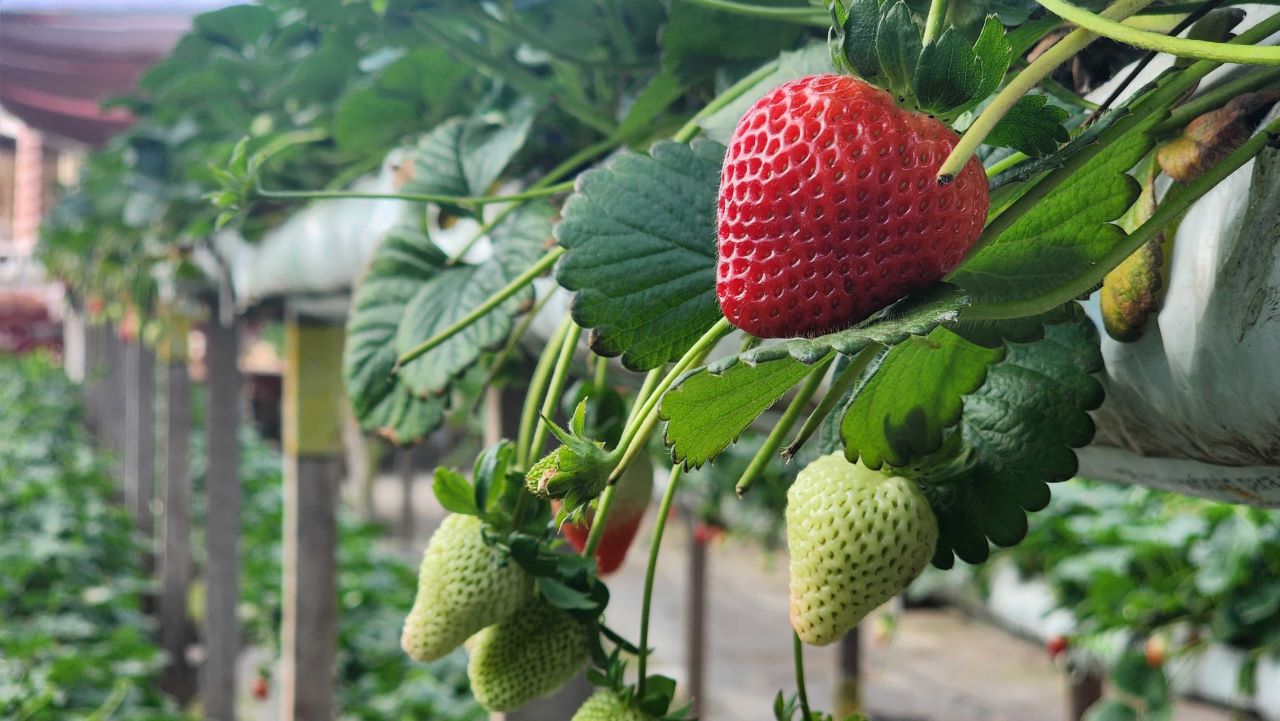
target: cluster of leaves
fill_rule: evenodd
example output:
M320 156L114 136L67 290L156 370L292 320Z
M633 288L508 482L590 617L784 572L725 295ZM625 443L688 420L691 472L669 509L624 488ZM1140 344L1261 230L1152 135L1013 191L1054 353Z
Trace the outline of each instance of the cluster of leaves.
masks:
M78 721L113 717L152 721L181 721L186 718L157 688L165 654L153 641L154 625L141 609L141 598L152 589L141 565L145 551L126 512L111 500L116 491L105 460L96 455L83 429L77 391L50 357L39 355L0 357L0 464L0 618L0 716L38 721Z
M1069 611L1078 623L1072 639L1072 647L1103 652L1119 644L1121 650L1109 676L1120 693L1094 710L1094 720L1156 718L1171 710L1172 700L1162 658L1147 658L1145 647L1150 638L1168 647L1168 658L1195 654L1212 641L1245 651L1246 660L1239 679L1244 691L1251 691L1257 660L1280 649L1280 513L1194 498L1156 490L1082 481L1061 488L1021 544L1001 553L1025 575L1043 579L1052 587L1058 607ZM1140 715L1133 705L1134 698L1146 704Z
M399 637L406 610L413 605L419 560L388 548L383 526L362 521L345 512L338 519L337 591L339 602L337 701L342 718L357 721L394 721L407 717L440 719L444 721L477 721L487 716L471 696L465 670L465 657L459 652L429 665L412 662L400 649ZM241 434L242 524L242 547L253 551L242 556L241 607L246 642L277 652L282 609L281 566L283 515L281 460L279 452L246 427ZM202 434L195 434L193 466L196 490L194 501L197 528L204 511Z

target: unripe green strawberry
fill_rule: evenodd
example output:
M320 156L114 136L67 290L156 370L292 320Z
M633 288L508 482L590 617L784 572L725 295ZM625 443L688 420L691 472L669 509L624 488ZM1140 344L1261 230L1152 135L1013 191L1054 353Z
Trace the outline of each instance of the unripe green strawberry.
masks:
M486 709L496 712L514 710L534 699L555 692L583 668L589 657L587 629L563 610L552 605L539 596L530 596L524 605L506 620L485 629L475 636L471 645L468 674L475 699Z
M839 452L818 458L801 471L789 490L786 512L787 540L790 556L790 620L796 632L804 642L820 646L834 642L859 623L868 613L904 590L924 569L934 552L938 536L937 521L926 499L912 480L871 470L848 460Z
M445 518L432 537L421 564L418 589L414 605L405 622L400 645L415 660L427 662L443 657L481 629L506 619L522 605L532 592L532 581L522 568L498 550L483 542L481 519L469 515L453 514Z
M652 717L648 716L638 709L628 704L616 693L607 689L600 689L595 692L576 712L570 721L652 721Z

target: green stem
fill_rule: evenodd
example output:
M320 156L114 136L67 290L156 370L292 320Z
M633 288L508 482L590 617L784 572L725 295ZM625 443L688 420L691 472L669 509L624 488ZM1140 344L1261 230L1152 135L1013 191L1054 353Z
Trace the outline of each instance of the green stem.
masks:
M966 320L1008 319L1036 315L1089 292L1102 276L1151 240L1167 226L1188 210L1191 205L1257 154L1280 134L1280 118L1269 124L1199 178L1166 196L1150 218L1091 265L1092 272L1078 277L1038 297L1001 303L991 303L972 306L963 314Z
M966 255L966 260L973 257L995 240L1023 215L1100 153L1104 152L1112 143L1133 131L1150 132L1154 124L1151 116L1161 111L1195 87L1205 76L1221 64L1215 61L1201 60L1182 70L1175 76L1136 103L1131 103L1133 112L1120 119L1092 144L1069 157L1063 165L1045 176L987 224L978 241ZM1231 43L1251 44L1258 42L1280 30L1280 13L1270 17L1234 38ZM973 317L967 309L964 317ZM1145 110L1148 105L1155 110Z
M794 396L778 422L769 433L736 484L735 491L738 498L742 498L777 453L787 435L816 392L835 356L833 351L816 364Z
M938 176L940 182L949 182L962 169L998 123L1015 106L1017 102L1060 65L1092 43L1099 36L1087 30L1077 29L1052 46L1017 75L1001 90L970 126L939 169ZM1123 19L1152 3L1155 0L1117 0L1102 13L1107 18Z
M922 38L922 44L927 45L936 41L942 33L948 6L948 0L931 0Z
M810 25L816 27L827 27L830 22L828 13L824 10L816 8L784 7L757 5L729 0L685 0L683 1L709 9L764 19Z
M858 381L877 354L883 350L883 346L873 344L866 347L853 358L834 380L816 409L808 416L795 437L781 453L789 461L818 429L823 421L828 416L848 390Z
M607 386L608 364L608 359L603 356L596 356L593 383L593 387L594 391L598 396L603 394Z
M652 594L656 575L657 561L667 522L676 492L683 475L683 467L678 464L673 466L667 486L662 497L655 522L647 564L642 601L639 642L638 675L636 698L643 698L649 651L648 644Z
M1022 162L1028 159L1029 156L1019 151L1015 151L1006 157L986 168L985 172L988 178L992 178Z
M766 63L742 78L713 99L681 127L672 138L676 142L687 142L699 133L698 122L715 113L727 106L748 92L764 79L775 72L779 63L775 60Z
M1210 89L1183 104L1172 111L1169 118L1157 125L1152 132L1161 135L1181 130L1189 122L1202 114L1221 107L1237 96L1263 88L1280 81L1280 68L1265 68L1239 77Z
M612 136L582 149L560 163L533 185L526 192L539 191L550 186L554 182L575 169L584 162L619 145L623 141L618 137ZM450 257L446 265L453 265L459 262L479 239L485 236L504 219L517 209L521 205L515 204L501 210L490 220L486 222L460 247ZM572 189L572 183L565 183L568 189Z
M642 407L664 374L665 365L650 370L646 375L644 381L634 397L632 405L625 423L624 428L631 425L635 420L641 407Z
M381 199L475 207L491 204L522 201L546 197L571 190L573 186L572 181L544 187L510 195L484 196L456 196L432 194L390 193L379 193L339 190L319 190L305 191L271 190L256 186L255 193L261 197L275 199L313 200L326 199Z
M597 507L593 515L590 529L588 533L588 538L580 555L585 558L589 558L593 556L601 541L607 517L611 509L612 503L616 488L616 484L609 484L601 494L597 503Z
M569 372L572 366L574 355L581 333L581 328L571 321L570 326L562 341L560 354L541 406L541 415L545 420L537 424L533 436L529 456L531 460L542 452L548 432L548 420L554 417L556 408L567 382Z
M611 454L617 456L619 460L610 477L610 481L615 480L625 470L626 466L644 444L645 437L640 435L639 430L646 425L651 429L656 422L657 408L661 398L679 376L703 359L720 339L734 329L725 318L721 318L697 340L671 369L648 397L639 411L630 419L621 436L618 446ZM654 423L648 423L650 414L654 414Z
M800 703L804 721L809 721L813 718L809 705L805 681L803 654L803 645L798 635L793 632L793 655L797 692Z
M400 355L394 365L397 370L401 367L437 347L457 334L513 296L537 277L552 267L559 258L565 252L564 248L556 247L548 252L523 273L487 299L479 306L465 316L430 338Z
M1232 63L1249 64L1280 65L1280 47L1258 47L1235 44L1183 38L1136 29L1070 4L1062 0L1036 0L1039 4L1060 17L1094 34L1136 47L1181 57Z
M537 414L554 366L566 335L574 324L571 318L566 316L555 333L544 348L530 380L530 384L523 405L516 445L517 464L522 470L530 467L531 440L538 421Z
M476 408L483 400L484 393L492 383L536 317L555 294L555 289L553 289L536 302L533 308L522 318L508 338L502 349L495 355L490 368L481 384L481 388L476 401Z

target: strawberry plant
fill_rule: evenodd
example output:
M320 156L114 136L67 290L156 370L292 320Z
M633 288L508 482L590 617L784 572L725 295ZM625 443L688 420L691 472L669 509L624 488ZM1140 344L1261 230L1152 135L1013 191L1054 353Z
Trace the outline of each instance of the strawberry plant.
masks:
M217 227L252 241L279 223L292 202L344 198L412 202L354 282L343 369L349 398L363 428L402 445L422 441L490 384L515 382L508 370L531 337L538 347L519 424L479 456L470 478L445 467L435 473L435 495L453 515L431 544L403 643L416 657L436 658L478 630L468 670L482 705L506 710L550 691L585 665L601 692L582 712L680 719L672 679L649 674L648 606L667 517L689 471L746 457L734 490L745 497L780 457L805 467L787 495L796 642L832 643L874 604L902 591L925 564L983 563L993 547L1018 545L1055 484L1073 477L1103 397L1098 333L1076 301L1107 282L1112 335L1131 336L1152 310L1159 239L1211 188L1249 163L1274 164L1280 121L1267 119L1272 95L1232 106L1241 125L1216 135L1200 117L1253 90L1275 88L1280 14L1263 15L1232 37L1237 16L1210 13L1217 5L1118 0L1097 12L1059 0L961 4L871 0L754 3L729 0L498 2L379 0L341 4L277 1L205 14L169 60L144 78L140 127L90 163L83 193L65 205L47 243L49 264L69 279L97 267L102 277L85 288L150 313L165 287L236 294L233 263L210 238ZM605 546L632 486L624 479L656 438L674 463L656 520L637 641L606 625ZM1130 72L1101 104L1084 97L1095 52L1102 75L1149 52L1177 57L1153 82L1137 87ZM798 652L794 702L779 694L775 718L827 718L808 704ZM351 177L382 165L396 181L390 193L347 188ZM530 332L567 301L553 333ZM1230 81L1210 74L1228 62L1246 66ZM843 492L849 514L836 518L826 501ZM213 257L198 277L197 246Z

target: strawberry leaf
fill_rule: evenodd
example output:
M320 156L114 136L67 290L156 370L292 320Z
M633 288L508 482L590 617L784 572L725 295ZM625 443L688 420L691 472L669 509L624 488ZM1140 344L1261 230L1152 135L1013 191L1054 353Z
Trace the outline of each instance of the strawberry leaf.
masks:
M673 461L683 463L687 467L698 467L709 461L734 442L751 423L813 369L786 357L759 365L737 364L719 374L702 367L686 375L664 395L659 416L667 422L664 442L671 448Z
M976 42L971 48L957 29L949 28L940 36L937 42L926 45L922 50L914 78L915 95L920 109L949 118L982 102L998 87L1006 72L1013 56L1012 51L1003 26L996 17L989 15Z
M623 153L604 167L588 171L578 178L576 193L566 202L562 220L555 230L557 241L568 250L555 270L558 283L575 293L572 310L575 322L591 330L589 340L592 350L603 356L620 356L624 365L634 370L647 370L677 359L721 316L715 294L715 207L724 145L704 140L688 145L665 141L655 144L648 154Z
M950 568L956 556L972 564L987 560L990 543L1008 547L1020 541L1027 531L1026 512L1042 509L1049 501L1048 483L1070 479L1078 469L1074 449L1086 445L1093 437L1094 425L1087 412L1100 406L1103 396L1102 386L1090 375L1103 369L1097 331L1076 304L1069 321L1045 327L1043 339L1030 343L1008 343L1004 359L989 367L982 387L965 397L961 419L951 443L945 443L942 452L913 469L939 520L940 536L933 563L942 568ZM961 469L943 482L930 482L930 467Z
M809 339L801 338L762 344L741 353L721 359L710 365L712 372L719 373L740 361L753 365L788 357L807 364L814 363L834 351L844 355L853 355L872 343L893 345L912 335L928 334L936 325L954 323L969 300L956 286L939 283L916 292L887 308L879 314L849 329Z
M454 118L446 121L421 138L413 152L412 176L400 192L409 193L464 196L484 196L514 155L524 145L537 107L526 98L504 112L493 111L466 118Z
M876 52L888 86L896 95L905 95L911 88L922 49L920 29L904 0L897 0L893 3L885 5L882 10L875 38Z
M424 280L404 309L395 338L395 352L402 354L464 317L535 262L551 234L552 209L549 205L531 204L520 207L497 225L488 236L494 252L490 259L475 265L461 263L441 268L432 276ZM438 346L399 369L399 377L421 398L441 394L455 377L475 364L482 351L502 344L510 331L513 317L527 310L533 298L533 288L526 287L494 310Z
M859 459L869 468L878 469L884 464L903 466L920 457L937 451L942 444L944 431L959 421L965 395L982 385L989 365L1002 357L1002 350L980 347L943 328L938 328L925 337L912 337L894 346L883 360L878 371L859 388L843 417L841 431L846 455L851 461Z
M879 20L879 0L838 0L830 3L833 20L832 32L830 38L832 56L837 60L837 65L851 70L864 79L871 80L880 74L880 64L876 51L875 39Z
M1068 141L1071 136L1063 125L1069 116L1068 111L1058 106L1049 104L1047 95L1024 95L1017 103L995 126L985 140L986 144L997 147L1009 147L1032 156L1042 156L1052 154L1059 145Z
M394 338L405 307L424 281L434 276L448 259L434 244L411 228L402 226L392 231L376 251L356 291L348 324L343 369L346 389L362 428L375 432L398 444L405 445L420 441L443 422L445 399L437 396L421 401L393 372L396 356Z

